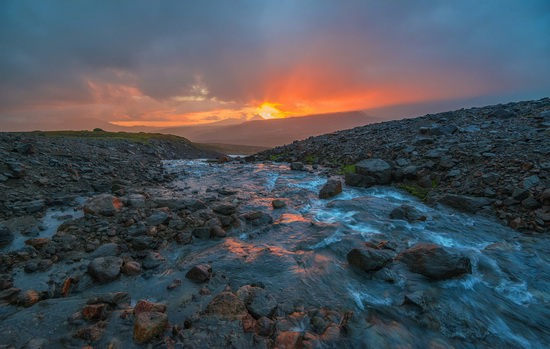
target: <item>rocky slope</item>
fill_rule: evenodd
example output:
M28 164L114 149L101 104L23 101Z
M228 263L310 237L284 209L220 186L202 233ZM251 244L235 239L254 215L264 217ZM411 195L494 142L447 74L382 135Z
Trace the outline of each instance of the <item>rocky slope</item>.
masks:
M124 191L124 187L162 182L166 179L160 167L160 160L165 159L192 158L211 158L220 157L220 153L198 147L184 138L173 136L150 134L113 133L105 132L60 132L0 133L0 220L24 215L42 213L48 206L66 205L76 197L91 193Z
M346 184L364 187L379 184L391 184L401 186L431 202L439 202L468 211L482 212L495 215L504 223L515 229L532 232L548 232L550 225L550 97L535 101L530 101L459 110L436 114L429 114L422 117L379 123L324 135L272 149L258 154L258 159L319 164L333 167L335 172L346 173Z

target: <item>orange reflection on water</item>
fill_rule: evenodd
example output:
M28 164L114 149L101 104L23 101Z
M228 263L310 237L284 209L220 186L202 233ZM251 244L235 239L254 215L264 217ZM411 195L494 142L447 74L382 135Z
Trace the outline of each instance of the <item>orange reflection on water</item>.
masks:
M240 258L244 260L248 263L252 263L259 257L265 253L273 255L279 257L285 257L295 254L281 247L269 245L257 246L254 245L235 238L226 238L224 241L222 246L226 248L229 252Z
M277 223L285 223L304 222L308 223L312 222L310 220L303 217L302 215L298 214L297 214L286 213L281 215L281 216L277 221Z

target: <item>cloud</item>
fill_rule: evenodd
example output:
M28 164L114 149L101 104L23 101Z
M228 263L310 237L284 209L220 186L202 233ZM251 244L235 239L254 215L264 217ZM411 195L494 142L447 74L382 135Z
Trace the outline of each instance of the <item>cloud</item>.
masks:
M372 108L403 104L502 95L504 99L518 96L536 98L550 94L550 35L550 4L546 1L414 1L280 1L254 0L208 2L188 1L55 1L5 0L0 3L0 121L24 118L34 120L45 114L73 112L75 117L90 115L106 120L192 122L214 115L220 118L238 117L265 101L277 103L291 112L300 113Z

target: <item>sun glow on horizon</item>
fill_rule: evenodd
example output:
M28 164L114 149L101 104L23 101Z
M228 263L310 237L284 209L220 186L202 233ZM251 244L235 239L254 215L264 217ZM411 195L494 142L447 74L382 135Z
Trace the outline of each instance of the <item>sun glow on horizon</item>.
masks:
M263 102L257 109L257 113L264 119L272 119L283 118L287 117L289 113L285 112L282 111L277 108L281 104L267 102Z

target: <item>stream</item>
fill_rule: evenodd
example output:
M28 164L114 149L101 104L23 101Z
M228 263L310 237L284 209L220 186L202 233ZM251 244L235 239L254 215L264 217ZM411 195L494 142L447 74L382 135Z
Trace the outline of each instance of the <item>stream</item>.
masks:
M208 286L214 296L229 286L233 291L246 284L260 284L278 300L277 317L311 309L330 309L340 313L352 312L353 316L338 347L361 348L445 348L449 347L528 348L550 347L550 243L545 237L522 234L506 227L489 218L457 212L441 206L431 207L403 191L388 187L361 189L345 187L342 193L328 200L319 199L318 192L328 179L321 171L291 171L287 165L274 163L242 164L237 163L215 164L197 160L163 161L165 170L176 175L176 179L154 194L165 196L215 198L223 191L240 212L259 211L272 215L274 223L252 227L245 224L229 230L227 238L199 240L184 246L171 243L159 251L167 260L160 271L136 277L123 276L116 282L95 285L66 300L45 300L28 309L3 316L4 326L9 320L12 332L23 328L36 337L59 330L55 321L63 323L76 307L82 306L87 298L99 293L121 291L130 292L133 300L145 299L167 303L170 323L180 323L209 304L210 296L197 300L196 294L203 287L184 279L184 273L193 266L202 263L210 264L215 274ZM472 273L447 280L435 281L411 272L403 263L393 262L378 272L368 273L349 266L346 256L350 250L366 243L381 244L398 253L419 243L432 243L455 249L468 256L472 264ZM123 347L131 346L131 328L126 319L114 319L99 345L105 345L117 337ZM425 221L411 222L389 218L390 211L404 204L412 205L426 217ZM50 327L31 329L31 311L42 304L41 309L55 308ZM40 278L17 270L13 283L22 288L48 284L48 276ZM56 266L49 275L81 273L89 261L81 260L66 266ZM292 331L306 332L309 325L306 320L293 322ZM183 286L171 292L165 287L176 277L183 279ZM275 198L286 202L285 208L274 209L271 204ZM422 298L415 305L403 301L412 295Z

